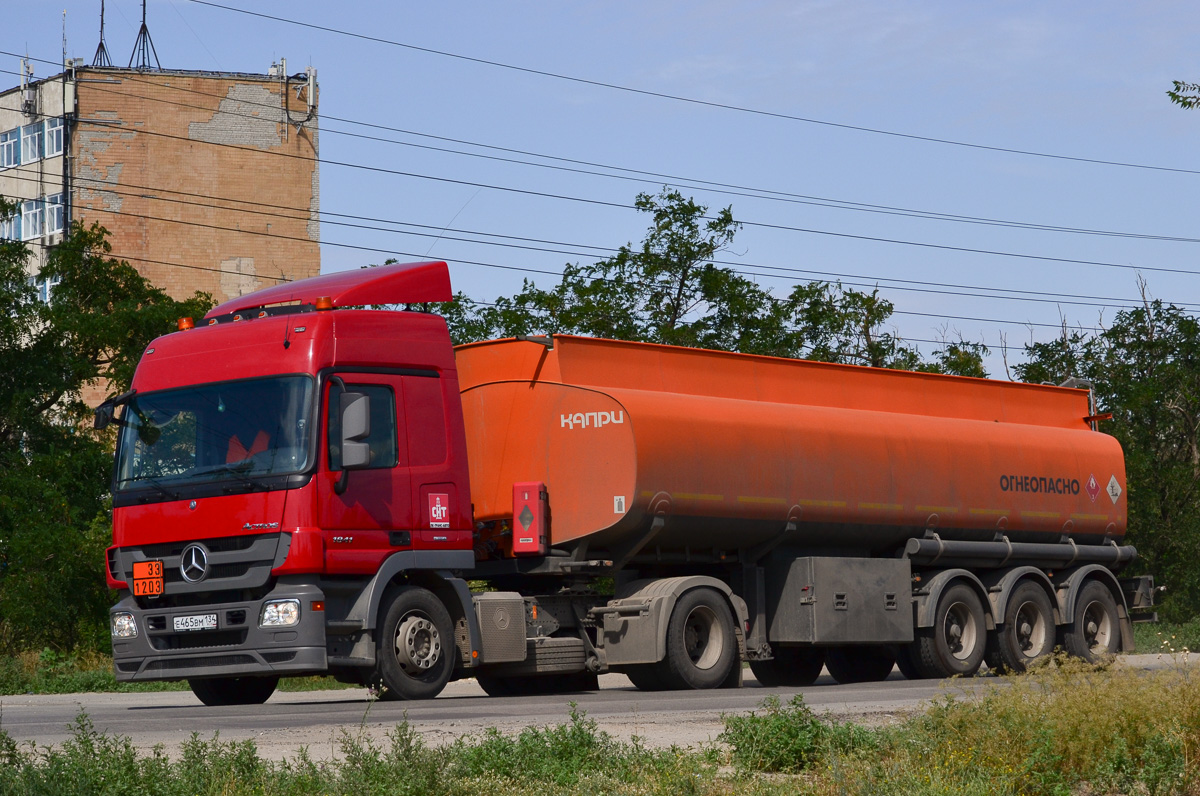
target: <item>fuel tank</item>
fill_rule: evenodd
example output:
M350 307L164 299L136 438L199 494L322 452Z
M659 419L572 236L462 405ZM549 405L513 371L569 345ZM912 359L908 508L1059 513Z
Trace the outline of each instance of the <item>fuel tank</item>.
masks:
M713 559L771 544L877 554L896 552L908 538L936 533L940 538L1056 542L1065 536L1083 545L1122 539L1127 518L1124 454L1114 437L1092 430L1086 390L556 335L541 342L501 339L456 348L476 521L511 522L514 482L543 481L548 493L551 546L564 551L586 544L589 558L637 550L664 560Z

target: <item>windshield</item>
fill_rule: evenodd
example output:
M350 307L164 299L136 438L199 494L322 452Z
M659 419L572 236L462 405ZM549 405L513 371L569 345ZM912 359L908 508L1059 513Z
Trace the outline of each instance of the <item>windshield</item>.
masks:
M312 378L298 375L211 384L134 396L125 407L118 454L116 489L122 491L146 487L227 480L246 480L250 477L293 473L304 470L308 464Z

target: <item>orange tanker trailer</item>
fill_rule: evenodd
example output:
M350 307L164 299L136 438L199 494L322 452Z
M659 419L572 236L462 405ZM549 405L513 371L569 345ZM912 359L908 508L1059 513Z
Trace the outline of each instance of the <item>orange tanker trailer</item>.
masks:
M545 571L616 573L619 599L593 614L610 633L600 633L600 646L636 635L636 618L666 581L702 572L719 578L744 626L738 645L762 682L810 683L824 662L839 681L879 678L897 661L909 677L973 673L985 656L994 668L1021 669L1059 644L1089 659L1131 645L1129 598L1149 604L1146 580L1120 582L1114 575L1136 555L1122 541L1127 515L1124 460L1117 440L1098 432L1088 389L1045 386L556 335L469 344L456 349L481 569L511 584ZM648 688L679 681L678 669L655 655L625 658L610 645L606 662ZM523 511L532 489L543 510Z
M1065 536L1083 545L1121 540L1126 528L1125 469L1117 440L1093 430L1087 390L859 367L557 335L552 346L509 340L471 344L457 349L476 520L512 518L512 483L544 481L554 508L550 545L566 549L586 544L594 551L619 549L644 532L655 515L669 519L647 546L663 552L715 549L730 553L771 540L791 521L798 529L784 540L813 548L854 548L870 554L887 553L911 537L935 531L941 538L1056 542Z

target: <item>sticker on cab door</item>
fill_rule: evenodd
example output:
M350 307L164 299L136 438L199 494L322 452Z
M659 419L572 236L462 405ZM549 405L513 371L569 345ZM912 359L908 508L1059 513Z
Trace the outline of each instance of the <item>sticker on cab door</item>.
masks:
M449 510L449 498L448 494L440 493L431 493L428 495L429 507L429 527L435 529L444 529L449 528L448 516Z

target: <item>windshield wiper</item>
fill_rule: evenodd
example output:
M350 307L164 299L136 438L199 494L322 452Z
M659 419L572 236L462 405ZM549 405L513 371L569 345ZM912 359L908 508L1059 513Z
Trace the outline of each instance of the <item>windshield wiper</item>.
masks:
M191 472L189 478L229 474L246 486L253 488L258 486L258 482L242 473L251 467L252 463L250 459L245 459L238 462L228 463Z
M157 491L163 496L170 500L177 500L181 498L178 492L173 492L153 478L145 476L120 479L117 482L118 486L122 484L143 483L147 484Z

